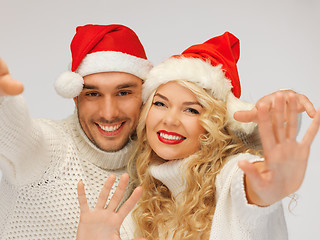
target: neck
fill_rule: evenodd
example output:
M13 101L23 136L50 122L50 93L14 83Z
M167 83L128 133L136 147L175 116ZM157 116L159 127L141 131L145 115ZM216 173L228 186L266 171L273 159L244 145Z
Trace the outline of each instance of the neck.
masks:
M108 169L113 170L122 168L126 166L132 151L132 141L129 141L123 148L118 151L112 152L107 152L100 149L94 145L91 141L86 135L82 129L78 118L77 111L70 117L69 125L71 128L72 135L77 148L82 159L86 160L103 169Z
M165 185L166 185L171 192L173 197L178 198L180 193L184 191L186 187L186 183L184 174L184 167L190 157L188 157L188 158L180 160L168 161L164 163L159 161L154 162L150 167L150 171L152 176L163 183Z

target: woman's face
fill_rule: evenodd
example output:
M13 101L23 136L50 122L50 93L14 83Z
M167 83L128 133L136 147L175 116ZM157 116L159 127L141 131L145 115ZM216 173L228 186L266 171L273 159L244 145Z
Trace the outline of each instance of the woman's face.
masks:
M159 87L153 99L152 104L146 119L146 130L148 142L155 153L161 158L165 160L173 160L185 158L199 150L200 148L199 136L207 131L200 125L199 116L204 110L197 100L195 95L190 90L176 82L169 82Z

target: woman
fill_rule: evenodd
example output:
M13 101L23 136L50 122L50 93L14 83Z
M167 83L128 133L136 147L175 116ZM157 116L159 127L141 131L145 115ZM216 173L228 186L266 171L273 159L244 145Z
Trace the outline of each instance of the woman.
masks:
M301 143L296 142L297 120L297 103L292 95L289 99L288 108L288 119L284 115L285 100L279 95L276 99L274 116L272 120L265 105L261 105L258 110L260 132L265 159L261 158L258 152L247 147L238 136L252 133L254 126L237 122L233 118L233 113L240 109L252 107L240 101L240 84L236 64L239 57L239 40L229 32L211 39L202 44L191 46L180 55L172 57L154 68L150 73L144 85L144 97L145 103L137 130L138 141L136 151L130 165L131 174L135 185L141 185L143 192L141 199L132 214L124 220L124 225L132 226L131 215L135 221L136 235L149 239L287 239L287 235L281 200L298 189L303 180L310 147L319 126L319 111ZM101 191L106 195L107 191Z

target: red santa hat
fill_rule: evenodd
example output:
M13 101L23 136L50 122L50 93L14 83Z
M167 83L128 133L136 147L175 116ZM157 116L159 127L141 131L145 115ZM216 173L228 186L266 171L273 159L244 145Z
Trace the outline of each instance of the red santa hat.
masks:
M254 105L243 101L239 99L241 93L241 89L237 67L236 65L240 55L240 48L239 39L229 32L225 32L224 34L210 39L202 44L194 45L188 48L179 55L175 55L153 68L149 73L146 81L143 86L143 100L146 101L153 91L161 85L170 81L181 79L187 80L193 82L202 87L210 91L213 97L225 101L227 105L228 122L230 129L236 132L240 131L247 134L252 133L257 124L253 123L242 123L237 121L233 118L233 114L237 111L242 110L248 110L252 109Z
M82 90L84 82L83 77L90 74L104 72L108 72L112 71L130 73L144 80L152 67L152 64L148 61L143 47L138 37L133 30L125 26L116 24L110 25L88 25L76 27L76 33L71 43L72 63L71 70L66 72L62 73L55 83L55 88L58 94L66 98L72 98L78 96Z

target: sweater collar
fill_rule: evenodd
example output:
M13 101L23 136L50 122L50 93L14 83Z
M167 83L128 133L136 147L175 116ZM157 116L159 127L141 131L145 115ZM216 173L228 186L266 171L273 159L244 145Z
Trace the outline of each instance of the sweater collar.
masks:
M90 162L100 168L105 169L113 170L122 168L126 166L130 157L133 147L133 142L129 141L125 146L125 147L118 151L114 152L107 152L102 150L98 148L91 142L82 129L78 117L76 109L74 113L69 119L68 123L72 133L73 139L81 157L83 159Z
M171 192L173 197L177 198L180 193L185 190L186 186L185 175L183 174L184 170L184 166L190 158L189 156L188 158L180 160L168 161L164 163L155 162L150 165L150 172L153 177L160 181L165 185L166 185Z

